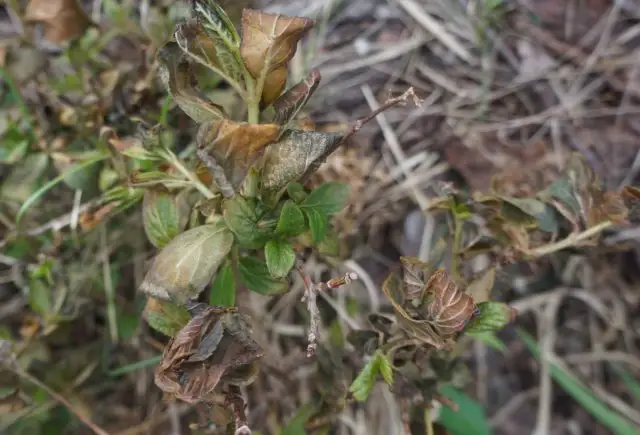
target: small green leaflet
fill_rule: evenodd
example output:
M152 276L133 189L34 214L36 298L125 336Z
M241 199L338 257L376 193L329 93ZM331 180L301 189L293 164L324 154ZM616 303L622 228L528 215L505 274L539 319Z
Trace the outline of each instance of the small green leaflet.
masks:
M239 277L243 283L249 290L265 295L270 295L280 293L287 290L288 286L286 281L272 277L267 267L267 264L257 258L249 256L245 256L238 259L238 269Z
M294 266L296 257L295 252L291 244L287 242L278 240L270 240L265 246L265 256L268 270L272 277L281 278L286 276L292 268Z
M499 302L483 302L477 305L480 312L469 324L464 331L470 333L477 333L491 331L497 331L503 328L506 324L510 322L512 317L512 309L507 304Z
M304 209L304 212L307 217L309 225L312 235L312 242L316 244L320 243L325 237L328 225L328 217L322 214L314 209Z
M349 185L335 181L325 183L314 189L304 201L299 205L305 210L312 209L324 215L331 215L336 214L343 210L347 203L349 198Z
M361 402L365 402L376 382L377 373L380 373L386 382L390 385L393 383L393 373L391 364L383 353L378 349L371 359L369 360L360 373L351 385L349 390L357 401Z
M219 271L212 285L209 295L209 304L212 306L218 306L231 307L235 306L235 300L236 290L235 279L231 265L229 260L227 260L223 267Z
M299 206L289 199L283 206L276 228L276 232L288 236L295 236L303 232L306 227L304 216Z

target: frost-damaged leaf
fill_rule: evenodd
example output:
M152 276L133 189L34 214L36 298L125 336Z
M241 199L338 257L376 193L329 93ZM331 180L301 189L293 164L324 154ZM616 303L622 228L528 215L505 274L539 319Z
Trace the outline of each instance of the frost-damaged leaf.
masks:
M77 0L31 0L28 4L25 13L24 19L28 22L40 22L45 25L44 38L49 41L58 44L72 38L82 36L87 28L90 24L90 20Z
M177 24L174 34L177 43L181 49L190 54L201 64L219 74L235 88L239 90L243 89L245 69L238 52L238 47L231 46L226 43L223 38L207 30L207 27L201 22L191 20L185 23Z
M244 284L249 290L265 295L270 295L280 293L287 290L288 286L287 282L284 280L273 278L270 274L268 269L266 263L256 258L246 256L240 258L238 262L238 271L240 278Z
M237 123L227 120L207 122L199 128L196 140L199 157L211 170L223 194L228 197L232 196L244 180L250 168L263 153L266 146L277 138L280 126L273 124L259 124ZM219 177L223 176L224 180Z
M159 76L163 84L174 100L183 111L196 122L201 123L213 120L219 120L227 118L223 108L213 103L195 88L195 78L191 70L191 67L182 50L175 42L169 42L158 51L158 58L160 62Z
M256 79L258 88L262 90L262 102L267 105L274 101L281 93L285 87L288 74L287 64L295 54L299 40L313 27L314 21L308 18L294 17L289 17L277 14L271 14L249 9L244 9L242 17L242 37L240 52L247 70Z
M217 269L232 247L234 238L230 230L223 225L217 224L208 224L191 229L175 237L160 253L155 259L143 282L140 287L141 291L150 296L163 300L183 304L190 298L196 297L210 282Z
M306 177L313 173L336 148L339 144L342 136L337 134L292 130L287 132L275 143L270 145L267 149L263 169L263 180L262 191L263 197L268 205L274 205L278 200L290 182L304 182Z
M467 324L477 312L477 307L472 297L464 293L452 279L448 275L444 269L438 269L432 275L426 285L425 294L427 298L426 304L428 319L434 323L438 331L443 338L450 337L463 330Z
M287 242L275 240L271 240L265 244L265 257L268 269L271 275L276 278L281 278L286 277L294 265L296 257L295 252L291 244Z
M256 201L244 198L238 195L233 198L226 200L223 206L224 210L223 214L225 222L231 231L235 234L237 242L244 247L255 249L261 248L267 241L273 231L273 227L263 226L260 222L260 216L256 210Z
M160 363L155 372L155 384L166 393L191 404L211 400L211 395L220 382L228 382L240 372L245 371L263 356L263 351L250 337L248 323L233 309L214 307L206 307L189 322L166 346Z
M275 112L275 122L280 125L285 125L295 118L300 111L311 97L319 85L321 77L319 70L315 69L309 73L306 79L297 84L277 98L273 105Z
M143 314L148 324L154 329L167 336L172 337L189 322L191 316L187 310L182 307L169 302L163 301L151 297L147 299L147 303Z
M437 333L434 327L428 320L420 319L414 319L408 311L404 308L405 298L403 284L393 273L383 283L383 291L388 299L392 304L396 313L398 323L408 336L422 341L433 346L438 349L448 348L449 344Z
M616 192L606 192L602 189L600 180L588 163L583 155L579 153L571 153L567 167L567 174L575 191L578 195L578 199L583 217L588 226L592 226L607 220L617 224L627 223L628 210L620 194Z
M418 258L402 256L400 259L403 270L404 292L408 300L421 299L423 290L425 289L425 284L427 279L430 274L430 268L428 264L421 261Z
M640 222L640 190L638 187L627 185L622 189L621 196L628 210L628 220L632 223L636 223Z
M499 302L484 302L477 305L479 313L468 325L465 329L465 332L473 333L477 333L489 331L496 331L500 330L508 323L514 319L516 311L508 306L507 304Z
M496 274L496 268L489 268L478 277L469 283L466 289L466 294L472 297L473 300L476 304L488 301L495 282Z
M147 189L144 195L142 207L143 221L144 229L148 239L156 248L162 248L167 244L185 228L187 222L188 212L184 197L172 194L167 191L159 189Z

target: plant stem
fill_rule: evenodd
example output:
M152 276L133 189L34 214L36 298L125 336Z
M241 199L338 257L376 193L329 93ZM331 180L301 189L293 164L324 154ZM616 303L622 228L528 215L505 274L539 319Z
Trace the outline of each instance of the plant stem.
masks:
M258 95L258 89L256 89L256 84L252 76L247 72L245 72L246 92L245 102L247 106L248 113L247 114L247 121L252 124L258 124L260 121L259 117L260 113L259 105L261 97L261 89Z
M434 433L433 424L430 411L431 410L430 405L425 407L424 416L425 423L427 434L428 435L433 435Z
M451 267L451 271L454 278L457 282L460 279L460 275L458 269L458 254L460 250L461 239L462 229L462 223L455 211L453 212L454 230L454 234L452 252Z
M180 160L174 153L167 149L165 149L164 152L159 153L165 158L165 160L169 163L189 180L197 190L201 192L207 199L211 199L215 197L214 193L209 190L191 171L184 166Z
M111 275L111 268L109 260L109 251L107 246L108 242L106 225L101 225L100 234L102 252L103 274L104 288L107 305L107 316L111 342L116 344L118 341L118 328L116 308L115 293Z
M530 256L538 257L562 250L587 239L599 233L605 229L610 227L614 224L610 221L604 221L578 234L572 234L558 242L546 245L530 250L523 251Z

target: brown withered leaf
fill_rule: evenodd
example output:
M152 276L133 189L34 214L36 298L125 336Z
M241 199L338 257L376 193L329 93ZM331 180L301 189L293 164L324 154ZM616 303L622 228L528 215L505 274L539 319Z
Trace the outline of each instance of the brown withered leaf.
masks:
M397 321L403 331L410 337L431 345L438 349L443 349L451 346L439 335L430 321L423 319L414 319L408 311L404 308L405 300L403 282L397 278L393 273L384 281L382 289L386 296L393 306L396 313Z
M287 65L296 52L298 41L316 24L311 19L299 17L289 17L277 14L271 14L249 9L244 9L242 17L242 38L240 51L245 67L263 89L262 103L267 106L278 97L285 87L288 73Z
M627 185L622 189L621 196L628 210L628 220L632 223L636 223L640 222L640 190L638 187Z
M417 259L419 258L402 256L400 259L402 265L403 271L404 294L408 300L420 299L429 275L429 265Z
M466 292L473 300L477 304L483 302L488 301L496 279L496 269L492 267L488 269L469 283L466 288Z
M44 39L57 44L82 35L90 24L90 20L77 0L31 0L28 4L25 13L24 19L28 22L40 22L45 26L44 33Z
M593 226L608 220L616 224L622 224L627 223L628 211L627 207L620 193L604 191L601 186L601 181L586 159L581 153L576 152L571 154L567 166L567 174L574 190L578 196L578 200L584 220L588 226Z
M205 27L201 21L190 20L185 23L178 24L175 29L174 35L177 43L183 50L191 54L201 64L214 70L224 75L226 80L231 82L237 88L242 88L244 85L244 67L237 54L237 49L229 45L233 42L228 42L220 36Z
M275 124L260 124L238 123L227 120L206 122L199 128L196 139L199 157L210 169L222 193L227 197L232 197L244 180L250 168L263 153L267 145L276 140L280 127Z
M247 371L247 367L252 365L263 356L263 351L249 336L250 331L247 323L233 308L207 307L192 318L189 322L166 346L160 363L155 371L155 383L160 389L176 398L192 404L212 400L211 394L221 382L227 382L239 372Z
M185 57L181 48L174 42L169 42L158 51L158 58L160 62L159 76L163 84L180 108L190 117L195 121L199 123L203 123L208 121L225 119L227 116L222 107L217 105L212 102L195 87L195 78L191 70L191 65Z
M444 269L438 269L431 276L426 286L426 295L428 299L426 306L429 320L433 322L441 336L444 338L450 337L463 330L466 325L477 310L476 304L474 302L472 297L462 291L459 287L448 275Z
M306 79L297 84L277 98L273 104L275 111L275 121L277 124L284 125L291 121L295 117L308 101L319 85L321 77L319 70L315 69L309 73Z
M266 204L275 204L289 182L296 181L304 182L307 176L314 172L335 149L340 143L342 137L340 134L302 131L298 130L291 130L284 133L278 141L267 148L262 175L262 194Z

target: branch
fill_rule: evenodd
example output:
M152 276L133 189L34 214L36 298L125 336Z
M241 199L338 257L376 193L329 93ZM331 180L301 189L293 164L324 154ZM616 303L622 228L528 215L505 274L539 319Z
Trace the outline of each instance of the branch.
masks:
M319 328L321 319L319 310L317 306L317 296L318 292L338 288L344 285L350 284L354 280L358 280L358 275L352 272L346 273L343 277L331 279L325 283L314 284L309 277L303 272L301 268L297 266L296 269L302 277L305 288L305 292L301 300L302 302L306 302L310 317L310 323L308 335L307 357L309 358L315 355L317 346L316 342L319 335Z

